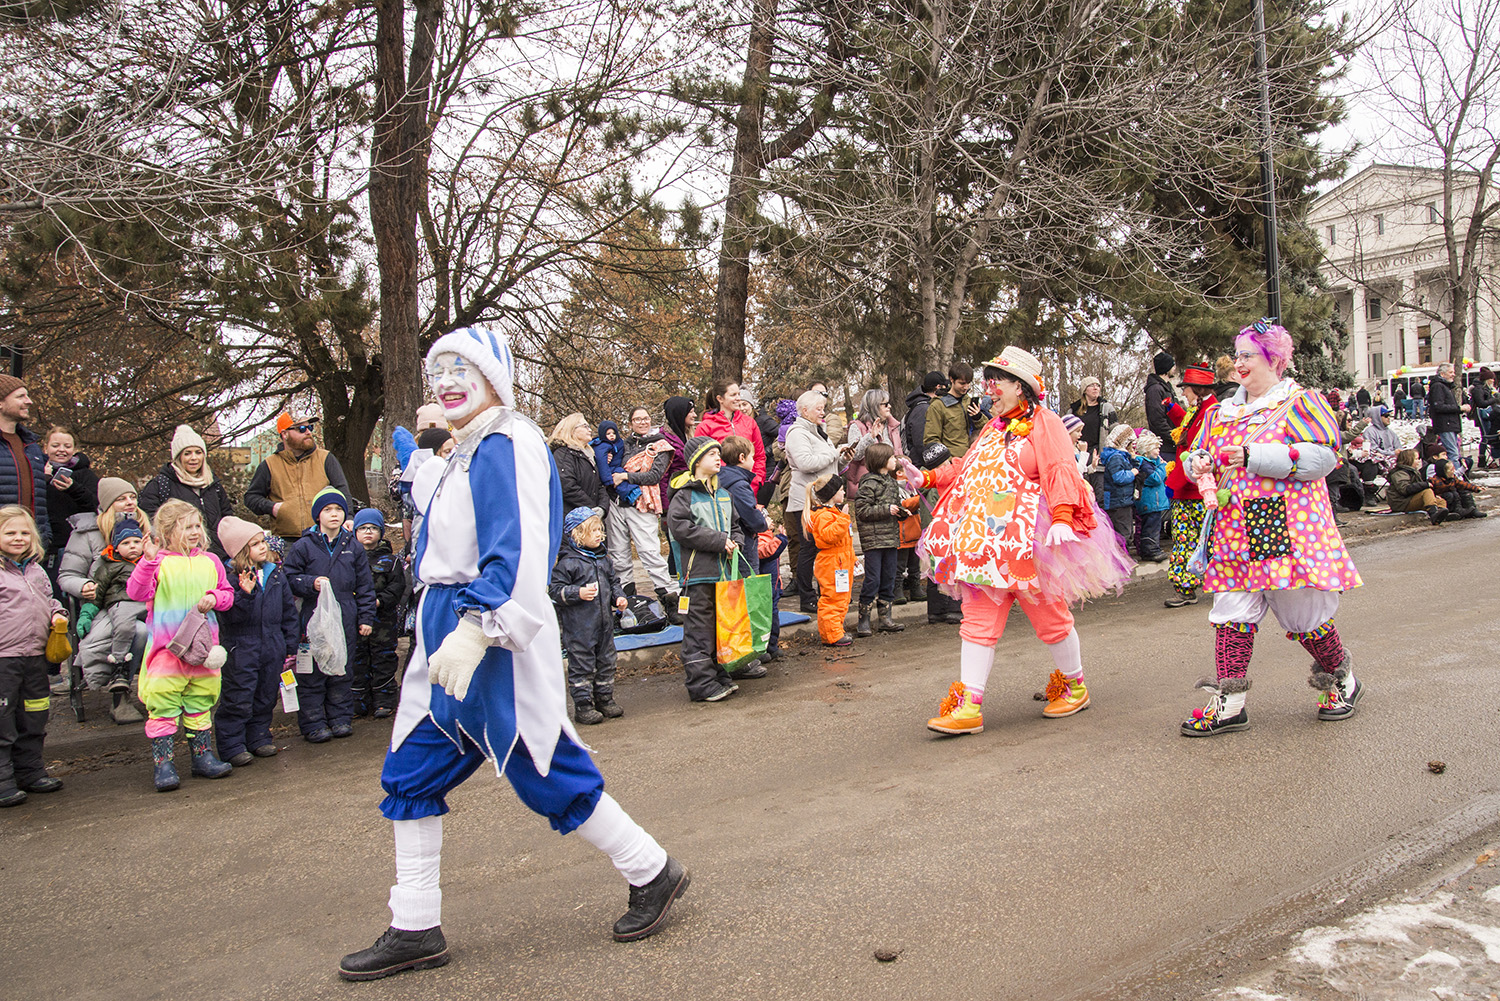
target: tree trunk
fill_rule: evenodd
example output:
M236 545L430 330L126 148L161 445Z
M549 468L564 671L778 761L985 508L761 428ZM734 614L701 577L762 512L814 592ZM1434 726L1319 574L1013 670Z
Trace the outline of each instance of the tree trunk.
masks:
M353 384L352 391L342 383L320 380L315 387L324 416L322 444L339 462L347 477L351 493L362 503L370 504L372 497L365 474L367 446L381 415L383 400L379 367L365 370ZM375 495L377 505L382 497Z
M417 212L427 195L427 157L430 140L427 112L437 27L442 13L442 0L413 0L416 13L408 68L404 0L376 0L376 112L371 156L370 205L380 279L380 343L385 386L384 400L389 426L411 420L425 397L421 365L419 279L419 246L416 231Z
M761 130L765 92L774 47L777 0L755 0L740 106L736 122L736 139L725 206L716 295L712 372L713 380L742 381L746 355L747 302L751 244L751 220L756 208L756 187L762 164Z

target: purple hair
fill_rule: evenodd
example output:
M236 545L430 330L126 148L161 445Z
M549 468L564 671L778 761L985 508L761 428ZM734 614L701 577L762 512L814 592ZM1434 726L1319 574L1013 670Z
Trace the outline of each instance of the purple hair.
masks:
M1253 348L1263 355L1279 379L1291 362L1294 348L1293 341L1284 327L1264 319L1240 330L1235 342L1236 350Z

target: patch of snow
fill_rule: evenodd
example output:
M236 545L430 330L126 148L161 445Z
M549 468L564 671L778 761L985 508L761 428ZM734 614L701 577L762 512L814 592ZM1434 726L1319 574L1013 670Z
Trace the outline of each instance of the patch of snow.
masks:
M1415 968L1422 966L1443 966L1458 969L1462 967L1462 962L1456 957L1449 953L1439 950L1432 950L1411 961L1406 965L1403 977Z
M1481 898L1487 902L1496 903L1500 903L1500 884L1485 891L1481 894Z

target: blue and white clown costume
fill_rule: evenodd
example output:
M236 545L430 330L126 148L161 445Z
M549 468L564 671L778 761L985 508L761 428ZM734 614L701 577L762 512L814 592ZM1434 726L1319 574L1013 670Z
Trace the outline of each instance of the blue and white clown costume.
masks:
M392 929L416 931L440 925L440 855L445 795L488 761L509 780L521 800L563 834L574 830L608 855L632 886L643 886L665 871L667 854L604 790L603 779L567 716L559 627L547 588L561 536L564 513L556 469L540 428L514 410L513 360L504 336L469 327L440 337L426 357L430 373L435 359L450 353L481 372L501 404L473 415L453 432L459 443L449 460L424 462L413 483L412 496L423 517L416 544L415 573L425 587L417 612L417 629L381 781L386 794L380 810L394 822L398 881L391 891ZM442 671L454 660L474 671L456 685Z

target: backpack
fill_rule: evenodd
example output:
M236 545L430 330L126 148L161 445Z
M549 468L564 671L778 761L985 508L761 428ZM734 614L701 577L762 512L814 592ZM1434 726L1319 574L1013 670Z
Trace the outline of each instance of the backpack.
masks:
M659 631L667 625L667 619L661 603L656 598L649 598L643 595L626 596L627 609L619 615L623 618L627 613L634 616L635 625L628 627L622 625L617 621L615 632L621 634L639 634Z

